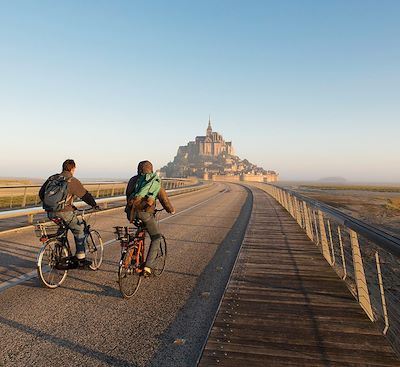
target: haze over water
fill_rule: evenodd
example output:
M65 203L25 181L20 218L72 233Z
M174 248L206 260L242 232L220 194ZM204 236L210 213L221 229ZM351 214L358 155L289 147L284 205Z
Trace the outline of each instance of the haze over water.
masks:
M45 177L59 170L63 159L72 158L78 163L77 176L91 178L126 178L135 172L138 160L150 159L158 169L174 158L178 147L204 133L211 113L212 128L233 144L237 154L264 168L278 171L282 180L311 180L336 176L359 182L400 182L400 146L398 139L400 132L400 50L398 46L400 37L400 2L396 1L249 1L154 1L150 3L135 1L35 1L0 1L0 102L1 146L0 177Z

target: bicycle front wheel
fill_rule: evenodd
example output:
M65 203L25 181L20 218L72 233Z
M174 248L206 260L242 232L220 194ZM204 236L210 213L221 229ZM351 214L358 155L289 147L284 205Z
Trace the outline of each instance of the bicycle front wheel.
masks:
M57 269L57 265L59 264L61 259L69 256L68 251L66 247L62 245L61 241L57 239L51 239L46 241L39 252L37 260L37 270L38 276L44 286L53 289L59 287L64 281L66 279L68 270L64 269Z
M153 271L155 276L160 276L163 272L165 268L167 255L167 247L166 240L164 236L161 236L160 247L159 247L156 259L154 261Z
M137 291L139 287L141 280L141 273L136 262L135 250L138 251L134 247L130 247L123 252L121 258L119 266L118 275L119 289L124 298L129 298L133 296Z
M93 263L88 267L93 270L97 270L101 265L103 259L103 255L104 249L102 240L100 234L95 230L90 230L86 243L86 258Z

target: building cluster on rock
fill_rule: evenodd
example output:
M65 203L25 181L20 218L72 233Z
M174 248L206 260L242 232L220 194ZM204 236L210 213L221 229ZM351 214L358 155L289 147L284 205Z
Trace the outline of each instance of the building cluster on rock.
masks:
M278 174L274 171L266 170L250 162L246 159L241 159L234 154L234 150L232 142L226 142L220 134L212 131L210 118L208 124L205 136L197 136L194 141L190 141L187 145L179 147L177 154L172 162L170 162L160 170L160 174L165 177L186 177L195 176L203 179L224 180L233 180L267 182L274 182L278 180Z

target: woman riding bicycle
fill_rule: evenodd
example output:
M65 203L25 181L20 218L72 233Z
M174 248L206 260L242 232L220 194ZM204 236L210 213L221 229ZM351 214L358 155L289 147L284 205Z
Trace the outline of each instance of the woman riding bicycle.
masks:
M151 275L153 263L157 256L157 252L160 245L161 237L158 224L154 216L155 211L156 201L158 199L165 210L170 214L174 214L175 212L166 192L161 186L161 180L157 174L153 173L153 168L152 163L146 160L139 163L137 168L138 174L134 176L129 180L126 191L127 203L125 210L129 221L132 223L136 219L140 219L145 225L146 229L150 236L151 242L148 252L144 269L144 275Z

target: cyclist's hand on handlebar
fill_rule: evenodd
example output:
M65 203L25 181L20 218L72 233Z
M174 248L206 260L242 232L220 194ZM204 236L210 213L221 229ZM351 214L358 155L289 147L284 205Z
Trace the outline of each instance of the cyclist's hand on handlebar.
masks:
M171 214L172 215L173 215L177 212L175 210L169 213Z
M95 206L91 208L95 210L97 211L101 210L100 206L98 205Z

